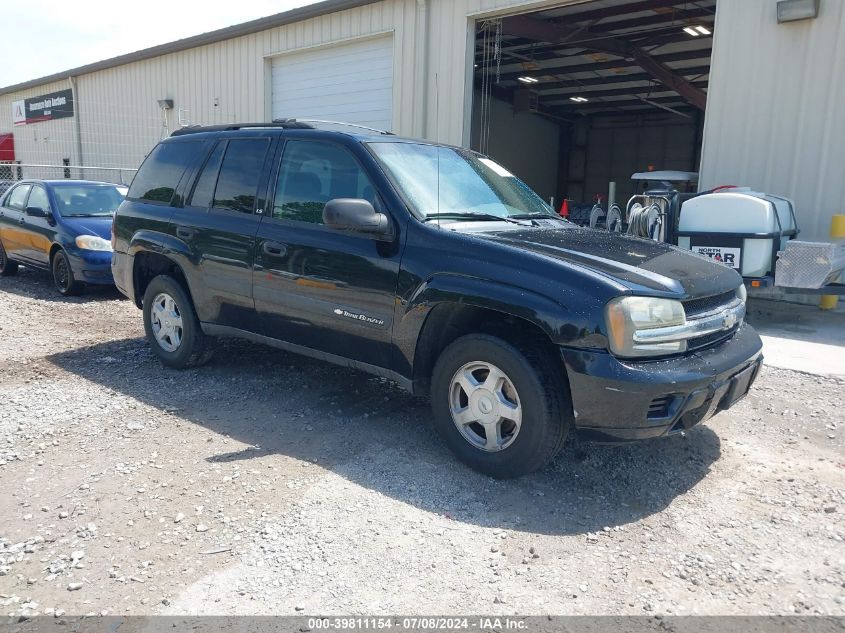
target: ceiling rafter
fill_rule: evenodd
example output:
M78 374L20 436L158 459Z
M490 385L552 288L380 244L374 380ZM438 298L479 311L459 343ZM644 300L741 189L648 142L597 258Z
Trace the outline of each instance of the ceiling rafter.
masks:
M633 61L649 74L679 94L688 102L703 111L706 105L706 92L694 86L659 59L651 56L643 49L619 37L607 36L583 44L590 49L615 55ZM520 15L503 19L503 32L513 35L545 42L564 44L576 38L591 35L588 30L568 27Z
M649 11L653 11L658 14L661 10L679 6L689 5L689 2L684 2L680 0L642 0L642 1L619 5L614 7L607 7L559 16L557 19L563 19L570 23L597 21L621 15L626 15Z
M621 59L579 64L566 64L551 66L544 64L540 70L530 70L524 69L516 71L503 71L500 76L501 81L514 80L527 74L532 75L563 75L579 73L638 67L637 62ZM702 50L685 51L660 55L655 57L662 63L669 63L710 59L710 49L700 49ZM565 57L559 61L566 61ZM627 76L620 73L620 77Z
M629 83L653 81L654 77L646 73L596 77L584 79L574 79L550 82L542 82L532 85L533 90L545 92L551 90L570 88L611 85L621 83ZM696 66L682 69L674 69L679 76L696 78L709 73L709 66Z

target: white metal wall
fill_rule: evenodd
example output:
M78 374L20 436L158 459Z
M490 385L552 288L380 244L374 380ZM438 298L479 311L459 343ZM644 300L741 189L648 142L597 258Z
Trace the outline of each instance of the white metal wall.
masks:
M517 9L524 10L566 4L566 0L387 0L338 12L196 48L78 76L78 100L75 105L82 139L82 158L76 155L74 118L15 127L17 155L25 161L70 158L88 165L136 167L159 138L179 126L179 121L195 124L208 124L266 120L271 116L271 68L273 56L291 51L388 32L394 36L392 129L400 134L425 137L456 144L469 144L471 78L468 63L471 52L470 18ZM11 130L11 101L69 87L69 82L57 82L14 94L0 95L0 132ZM174 105L165 125L157 101L172 98Z
M827 240L831 214L845 212L845 44L845 3L840 0L821 0L819 18L778 25L776 18L776 0L720 0L718 5L701 167L702 187L707 188L723 184L741 184L789 197L795 201L802 239Z
M326 15L236 38L84 75L77 78L78 90L77 114L81 131L83 162L87 165L136 167L161 136L179 126L178 117L191 124L212 124L267 120L271 115L271 59L280 53L383 33L393 33L394 42L393 87L393 128L405 134L422 135L421 96L423 63L415 47L415 32L422 24L423 12L415 0L386 0L369 5ZM11 123L11 102L26 96L34 96L69 87L69 82L60 82L0 96L0 132L15 131L17 157L26 161L68 157L75 141L72 118L14 127ZM61 139L69 147L44 154L44 144L37 145L29 138L38 135ZM157 102L161 99L173 99L175 110L168 112L168 129L164 130L161 111Z

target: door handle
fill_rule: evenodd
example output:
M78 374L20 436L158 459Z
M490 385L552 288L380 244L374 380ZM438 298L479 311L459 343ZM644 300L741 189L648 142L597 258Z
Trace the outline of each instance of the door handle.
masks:
M184 227L177 227L176 232L177 237L184 239L192 239L196 234L196 229Z
M264 242L262 249L265 254L278 257L284 256L286 254L287 246L283 244L275 242Z

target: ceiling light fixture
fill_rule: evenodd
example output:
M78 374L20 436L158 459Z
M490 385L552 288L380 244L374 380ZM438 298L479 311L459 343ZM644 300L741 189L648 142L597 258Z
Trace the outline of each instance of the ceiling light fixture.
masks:
M700 35L698 31L693 28L693 27L688 26L683 28L683 31L690 35L694 37L696 37Z
M533 77L527 76L523 76L518 78L518 82L519 81L523 83L530 84L538 83L540 81L539 80Z
M711 35L711 31L707 28L704 26L699 25L695 27L696 30L703 35Z
M570 97L570 100L574 102L581 103L587 102L588 100L587 98L579 96L574 96L576 97Z

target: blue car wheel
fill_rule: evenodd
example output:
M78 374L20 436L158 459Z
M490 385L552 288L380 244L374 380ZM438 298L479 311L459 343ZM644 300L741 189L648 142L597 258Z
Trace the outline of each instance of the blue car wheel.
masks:
M52 271L54 283L59 293L65 296L74 296L80 294L82 290L82 284L76 281L69 261L64 251L60 250L53 256L52 267Z

